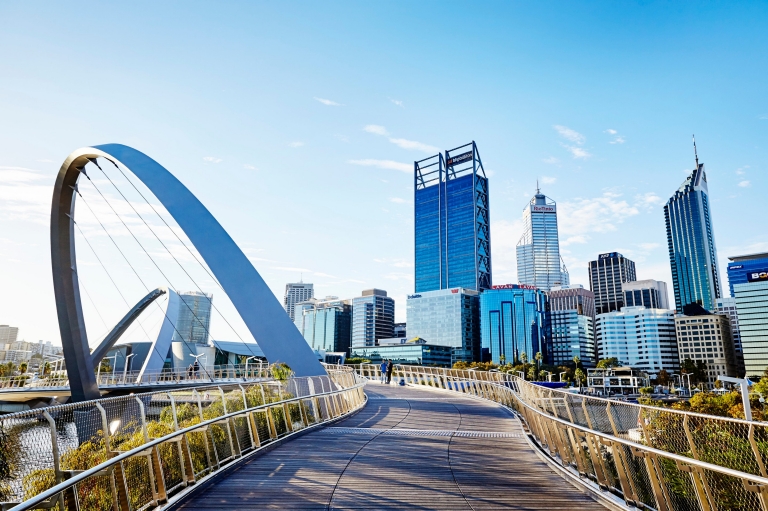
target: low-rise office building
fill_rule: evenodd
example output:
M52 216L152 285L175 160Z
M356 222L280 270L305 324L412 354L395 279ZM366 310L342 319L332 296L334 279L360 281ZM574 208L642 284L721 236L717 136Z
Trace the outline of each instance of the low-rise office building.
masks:
M351 343L352 347L368 347L377 345L379 339L394 337L395 301L387 295L387 291L375 288L362 291L362 296L352 299L352 336Z
M584 367L594 367L596 363L594 328L595 307L594 293L578 284L556 287L548 293L551 348L551 363L558 365L571 363L574 357L579 357Z
M622 290L624 294L624 302L625 306L643 306L647 308L669 309L667 285L666 282L649 279L648 280L632 281L622 283Z
M736 360L737 376L743 378L745 374L745 370L743 350L741 339L736 302L735 298L731 297L727 298L722 298L717 300L716 314L728 316L729 320L731 334L731 338L733 343Z
M588 392L600 395L623 394L638 394L640 388L649 386L650 382L649 375L645 372L627 366L604 369L589 369L587 373Z
M427 344L435 346L449 346L452 350L452 363L459 361L470 362L480 360L480 318L479 293L473 289L452 288L448 289L423 292L409 295L407 301L407 329L409 338L418 337L425 340Z
M349 352L351 340L352 300L340 300L334 297L328 297L329 299L323 300L311 299L295 305L295 324L311 348L316 351L333 352Z
M370 347L352 349L352 356L370 360L374 364L379 364L384 360L391 360L394 364L445 367L451 367L453 349L449 346L442 346L426 344L423 339L418 339L401 344L389 344Z

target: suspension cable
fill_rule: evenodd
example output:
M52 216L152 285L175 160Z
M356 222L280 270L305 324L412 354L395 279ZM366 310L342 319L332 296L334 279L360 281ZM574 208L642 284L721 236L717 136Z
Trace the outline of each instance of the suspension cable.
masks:
M148 293L150 290L135 268L130 262L125 254L116 242L112 236L98 217L80 192L76 185L73 188L105 232L138 279L145 288ZM174 321L169 318L166 311L162 311L164 315L187 348L191 355L195 353L176 327ZM141 247L156 267L157 265L141 244L119 215L115 212L121 222ZM168 354L161 354L154 346L154 351L164 360ZM80 172L84 174L89 181L93 184L93 182L83 168ZM203 366L204 371L210 378L210 374L207 369ZM97 187L97 191L101 194L101 193ZM107 204L111 206L107 200Z
M154 230L107 174L100 166L94 158L91 162L95 164L116 190L149 230L182 270L190 279L194 284L198 291L204 294L203 290L195 280L178 260ZM195 260L223 291L226 292L218 281L196 256L186 244L176 233L154 207L122 171L114 161L108 159L118 170L150 207L166 226L182 244L193 257ZM249 351L254 356L256 355L241 336L211 300L211 305L240 340L240 341Z
M78 223L73 218L73 222L88 246L98 261L127 307L131 308L131 305L125 297L101 259ZM148 340L150 339L149 333L145 329L141 319L137 318L136 321L144 332L145 335ZM108 333L108 331L104 334Z

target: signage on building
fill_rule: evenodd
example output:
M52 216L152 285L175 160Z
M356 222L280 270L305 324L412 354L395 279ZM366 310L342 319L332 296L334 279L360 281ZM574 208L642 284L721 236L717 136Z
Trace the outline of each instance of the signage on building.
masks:
M748 282L753 282L764 281L768 280L768 268L763 270L755 271L751 271L747 273L747 278Z
M446 166L450 167L459 164L472 160L473 153L470 151L448 158L446 162Z
M539 289L536 286L523 284L505 284L501 285L493 285L491 289L524 289L535 290Z
M414 294L412 295L407 295L408 300L409 299L420 298L423 296L420 294Z
M549 212L553 213L556 212L556 206L552 205L531 205L531 211L534 212L542 212L544 213Z
M450 291L454 294L457 294L459 290L460 289L453 289Z
M618 253L614 252L610 253L599 254L599 259L603 259L617 257L618 255Z
M733 266L728 266L728 270L731 271L729 270L743 269L743 265L731 265Z

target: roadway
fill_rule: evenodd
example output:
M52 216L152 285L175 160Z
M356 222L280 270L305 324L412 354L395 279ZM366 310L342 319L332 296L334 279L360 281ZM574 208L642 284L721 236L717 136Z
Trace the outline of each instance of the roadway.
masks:
M365 387L370 401L360 412L342 421L306 434L251 459L188 495L174 508L193 511L277 509L304 510L352 509L359 510L468 510L473 511L503 509L548 510L578 509L584 511L606 509L588 493L560 475L531 449L519 420L497 404L442 392L372 383Z

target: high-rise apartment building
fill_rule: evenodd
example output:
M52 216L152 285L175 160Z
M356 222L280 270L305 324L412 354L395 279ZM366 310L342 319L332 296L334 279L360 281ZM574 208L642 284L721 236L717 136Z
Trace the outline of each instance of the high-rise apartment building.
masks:
M647 308L652 308L669 309L668 293L666 282L649 279L647 280L625 282L621 285L624 295L624 305L629 306L643 306Z
M477 290L491 288L491 260L488 183L476 144L468 144L414 163L415 193L414 197L415 225L415 293L458 287Z
M711 205L708 196L707 180L704 165L699 163L696 156L696 167L664 206L664 211L676 309L681 314L685 305L692 303L698 304L710 311L716 310L717 300L722 297L721 286L712 221Z
M311 299L295 305L295 314L296 318L294 322L311 348L328 352L342 352L349 353L351 341L352 300L340 300L334 297L328 297L324 300Z
M314 293L313 284L309 283L300 282L298 283L290 283L286 284L284 299L284 307L290 318L295 321L295 305L299 303L304 302L314 297Z
M201 345L207 345L209 337L212 301L212 295L195 291L185 292L177 291L180 300L177 319L172 340L177 342L193 343Z
M617 357L620 363L653 375L664 369L670 373L679 371L679 363L675 330L675 316L674 311L663 309L650 309L643 307L624 307L620 310L597 315L595 328L597 341L598 359Z
M709 388L713 388L719 374L733 377L737 376L736 356L731 336L730 322L726 315L710 314L703 308L690 306L685 309L686 315L678 315L675 319L677 335L679 358L681 363L687 359L697 362L703 362L706 366L707 383Z
M749 255L730 257L729 269L728 273L735 299L746 374L747 377L759 379L768 365L768 252Z
M594 294L579 284L566 286L555 287L548 293L551 352L552 363L557 365L571 363L574 357L578 356L585 368L595 367L596 361L594 330L595 309Z
M552 287L569 285L569 276L560 255L559 244L556 203L544 195L537 187L537 192L523 211L524 232L516 247L518 280L520 284L534 286L548 292Z
M480 360L480 314L479 293L473 289L453 288L451 289L431 291L409 295L407 301L407 327L409 336L422 338L428 345L447 346L452 347L452 364L458 361L471 362Z
M378 289L370 289L362 291L362 296L354 298L352 302L353 307L352 314L352 348L358 348L376 346L379 339L394 337L394 327L395 305L394 300L388 296L386 291Z
M737 307L735 298L730 297L718 299L716 313L729 317L729 324L731 332L731 338L733 343L736 360L736 368L737 376L741 378L745 376L745 371L743 350L739 325Z
M636 280L635 263L616 252L599 254L598 259L589 263L590 288L595 295L595 307L597 315L620 310L625 305L622 287L624 283Z
M0 325L0 348L6 344L11 344L17 341L19 329L18 327L14 327L7 325Z
M484 354L488 354L494 363L499 364L503 355L505 362L514 363L520 360L521 355L525 352L528 362L532 362L537 352L541 352L545 362L549 363L549 327L547 313L547 294L533 286L510 284L496 286L483 292L480 297L481 319L481 344Z

